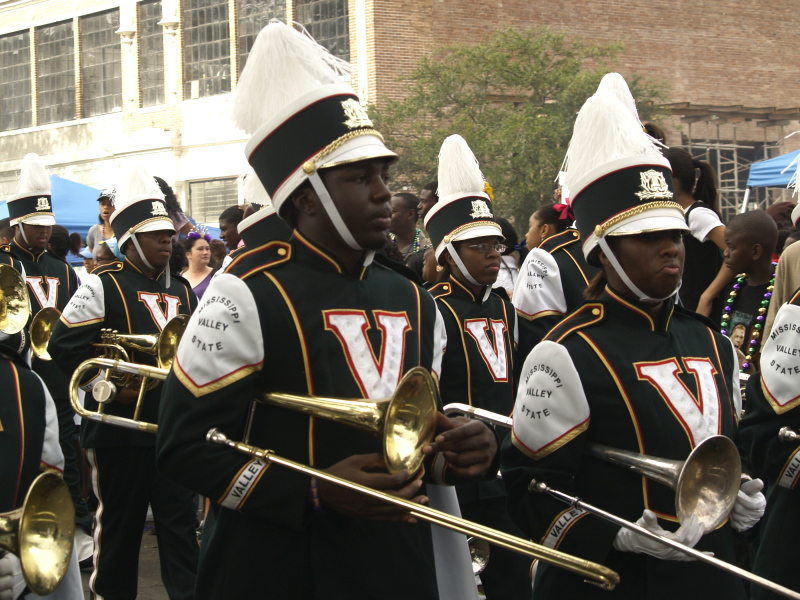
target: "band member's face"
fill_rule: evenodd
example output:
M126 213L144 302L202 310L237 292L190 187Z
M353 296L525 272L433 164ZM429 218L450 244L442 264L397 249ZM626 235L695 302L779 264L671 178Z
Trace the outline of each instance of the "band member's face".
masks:
M343 221L358 244L363 248L376 250L382 248L387 240L387 235L391 226L391 194L387 185L389 178L389 162L385 159L371 159L324 170L319 173Z
M44 250L47 246L51 236L52 228L50 225L32 225L21 223L19 227L24 228L25 238L21 240L21 236L17 236L17 242L30 249L36 251ZM24 242L26 238L27 243Z
M529 223L529 230L526 236L526 247L530 250L539 246L544 239L544 226L541 221L537 216L535 212L530 218Z
M456 243L458 253L470 275L482 286L495 284L500 268L501 256L494 246L501 242L500 236L484 236L477 238L471 239ZM451 268L459 279L466 279L459 276L460 268L455 264L451 264ZM472 246L487 245L486 251Z
M220 237L224 242L229 251L235 250L237 247L241 238L238 231L238 224L234 224L227 220L222 220L219 222L220 228Z
M685 254L681 231L676 230L650 232L636 235L619 236L614 238L610 245L623 269L635 286L652 298L665 298L675 292L681 280ZM612 287L623 292L628 288L607 262L607 257L601 256L604 270Z
M169 262L171 256L172 250L171 238L174 232L170 230L159 230L161 231L145 232L136 234L143 253L148 262L156 269L160 270L166 267Z

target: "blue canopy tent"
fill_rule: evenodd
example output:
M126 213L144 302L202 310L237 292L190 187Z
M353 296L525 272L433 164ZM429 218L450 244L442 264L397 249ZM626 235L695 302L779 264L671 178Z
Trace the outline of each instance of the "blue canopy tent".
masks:
M747 187L742 204L741 212L745 213L751 187L786 187L789 183L795 171L794 167L789 168L800 156L800 149L786 154L753 163L750 167L750 171L747 182Z

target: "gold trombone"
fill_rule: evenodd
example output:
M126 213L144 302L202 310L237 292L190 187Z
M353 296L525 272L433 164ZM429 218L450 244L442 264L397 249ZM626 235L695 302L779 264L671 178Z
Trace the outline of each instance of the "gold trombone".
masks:
M48 595L56 589L65 574L69 564L73 546L74 528L74 506L67 486L61 476L50 470L39 475L30 486L22 507L6 513L0 513L0 547L11 552L19 558L24 580L32 592L39 596Z
M676 511L680 522L692 514L696 515L708 534L726 519L737 497L741 474L741 461L735 445L729 438L717 435L709 437L696 446L685 461L657 458L590 442L585 451L592 456L630 470L666 485L676 491ZM799 593L712 556L655 533L633 522L621 518L579 499L549 487L546 483L533 479L528 486L530 493L544 493L579 510L584 510L622 527L669 546L685 554L789 598L800 600ZM513 418L463 404L447 404L442 411L447 415L459 413L504 427L512 427ZM784 427L779 434L782 441L796 441L800 436Z
M276 455L272 450L262 449L246 443L229 440L222 432L215 428L209 431L206 438L209 442L227 446L250 456L316 477L407 509L409 515L470 536L476 537L568 570L605 589L612 590L619 582L619 577L616 572L602 565L564 553L452 515L448 513L409 501L347 480L328 473Z
M437 410L435 385L430 375L420 367L414 367L406 373L391 397L369 401L308 396L280 392L264 393L254 400L246 428L248 440L254 409L258 402L279 406L356 427L382 437L385 461L390 474L406 470L412 473L419 469L424 459L422 449L432 441L435 433L435 417ZM169 369L155 367L106 358L95 358L82 362L70 380L70 397L74 410L83 418L136 430L157 433L158 425L138 420L142 391L133 419L107 414L103 410L104 404L112 400L116 390L111 374L141 377L145 379L165 380ZM92 390L93 397L100 403L99 411L89 411L79 404L78 390L85 374L98 368L106 373L104 378L95 384Z
M707 533L715 529L725 521L737 498L741 474L741 460L736 446L730 439L723 436L711 436L696 446L685 461L681 461L644 455L593 442L587 442L585 452L591 456L632 471L665 485L676 492L675 509L680 522L695 514ZM460 413L503 427L512 428L513 418L463 404L447 404L443 410L445 415Z

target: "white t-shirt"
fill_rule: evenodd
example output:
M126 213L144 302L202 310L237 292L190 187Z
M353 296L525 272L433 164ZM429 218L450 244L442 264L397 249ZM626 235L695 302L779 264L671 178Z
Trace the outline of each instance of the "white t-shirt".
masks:
M699 242L705 242L711 231L720 226L724 226L719 217L710 208L703 206L699 206L691 210L688 216L688 221L690 232Z

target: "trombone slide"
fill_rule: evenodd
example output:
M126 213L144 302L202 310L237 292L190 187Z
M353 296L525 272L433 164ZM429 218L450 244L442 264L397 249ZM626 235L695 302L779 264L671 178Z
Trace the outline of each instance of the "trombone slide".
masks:
M613 589L619 581L618 574L605 566L554 550L491 528L456 517L448 513L424 506L347 480L328 473L276 455L271 451L240 442L230 440L217 428L210 429L206 437L208 442L228 446L245 454L313 476L408 509L408 514L446 528L483 539L506 548L544 561L582 576L589 582L608 590Z
M528 488L531 493L545 493L558 500L575 508L589 512L613 523L668 546L696 559L707 563L786 597L800 600L800 593L794 591L722 560L666 537L657 534L637 524L624 519L585 502L578 498L550 488L546 483L533 479L529 484Z

